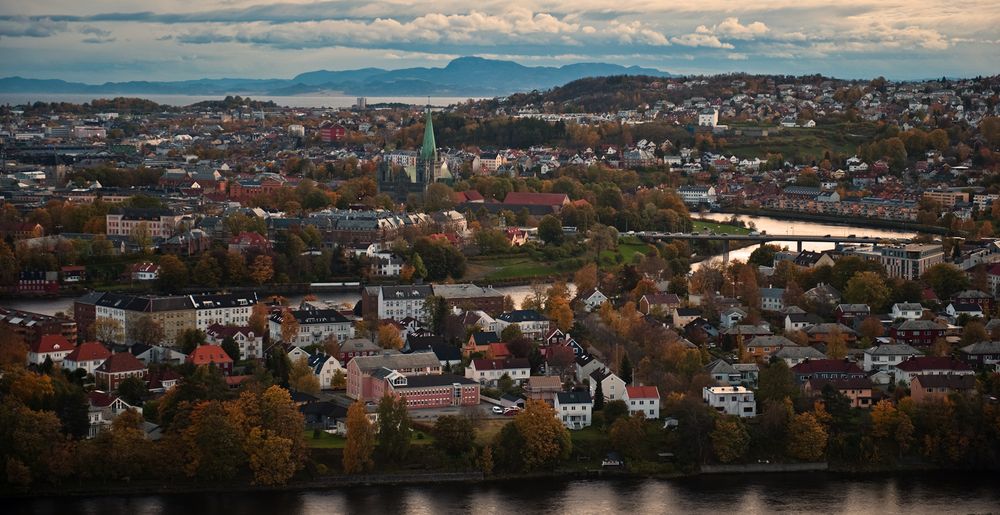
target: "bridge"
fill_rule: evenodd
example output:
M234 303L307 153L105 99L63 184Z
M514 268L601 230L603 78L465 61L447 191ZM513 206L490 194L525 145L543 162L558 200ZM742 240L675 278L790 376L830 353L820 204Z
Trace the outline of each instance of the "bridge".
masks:
M802 252L804 242L813 242L830 243L837 245L848 243L859 244L887 245L903 243L909 243L910 239L902 238L890 238L850 235L846 236L822 235L771 234L763 233L738 234L716 233L674 233L650 231L643 231L631 233L646 241L658 240L722 241L723 245L723 262L728 263L730 241L740 241L757 242L762 246L768 242L781 241L793 241L797 243L797 251Z

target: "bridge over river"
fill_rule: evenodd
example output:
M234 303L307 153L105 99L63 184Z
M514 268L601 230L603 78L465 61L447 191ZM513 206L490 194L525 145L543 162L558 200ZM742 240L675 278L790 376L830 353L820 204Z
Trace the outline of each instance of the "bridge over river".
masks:
M707 232L703 233L676 233L649 231L631 233L645 241L664 240L722 241L723 245L723 263L728 262L730 241L739 241L757 242L762 246L770 241L793 241L797 243L797 251L802 252L804 242L812 242L831 243L837 245L853 243L854 244L891 245L908 243L912 240L905 238L895 238L860 236L853 235L841 236L828 234L822 235L769 234L765 233L734 234Z

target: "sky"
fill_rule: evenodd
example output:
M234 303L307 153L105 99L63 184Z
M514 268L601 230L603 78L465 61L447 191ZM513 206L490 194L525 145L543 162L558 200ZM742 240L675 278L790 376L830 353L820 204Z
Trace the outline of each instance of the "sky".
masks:
M650 67L681 74L744 72L800 75L814 73L843 78L915 79L1000 74L1000 0L933 1L927 0L694 0L437 0L431 1L287 0L265 3L255 0L0 0L0 77L53 78L92 83L134 80L181 80L203 78L290 78L299 73L320 69L340 70L373 66L391 69L418 66L442 66L455 57L470 55L515 61L525 65L557 65L581 62L603 62Z

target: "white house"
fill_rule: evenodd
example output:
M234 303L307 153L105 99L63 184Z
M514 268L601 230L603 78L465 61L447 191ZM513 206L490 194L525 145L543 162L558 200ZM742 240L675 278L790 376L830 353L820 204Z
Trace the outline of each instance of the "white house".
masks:
M918 375L975 375L973 369L966 363L950 357L924 356L914 356L895 366L892 370L895 382L904 384L908 387L913 378Z
M685 203L690 205L707 204L712 205L716 204L718 199L716 189L712 186L688 185L677 188L677 193Z
M30 345L27 355L27 364L42 365L46 359L50 359L54 363L59 363L74 350L75 345L60 334L46 334Z
M307 360L312 356L302 348L297 346L291 346L288 351L287 354L289 361L293 363L301 359Z
M592 413L593 403L590 394L584 391L573 391L571 392L558 392L554 399L554 408L557 416L568 429L582 429L591 425L592 421Z
M606 368L605 364L599 360L588 354L584 354L576 357L575 364L575 377L577 382L581 383L589 379L592 372Z
M507 327L511 325L517 325L524 336L538 340L543 338L549 333L551 325L550 320L535 310L530 309L528 310L516 310L503 313L496 318L498 332L502 332Z
M623 400L626 394L626 383L620 377L606 369L594 370L590 375L590 394L593 398L596 394L597 383L600 383L605 401Z
M891 309L890 314L893 319L917 320L923 315L923 306L918 303L907 303L894 303Z
M744 417L754 417L756 414L756 406L754 392L742 386L719 386L715 387L703 387L703 400L711 407L722 413L735 416Z
M609 299L599 289L593 288L579 295L578 300L582 309L588 312L591 312L600 307L600 306Z
M206 332L210 326L217 324L224 326L244 326L248 324L254 306L259 301L255 292L244 294L205 294L191 295L190 298L195 310L196 329Z
M505 375L511 378L515 384L520 384L528 380L530 373L530 364L526 358L509 358L507 359L473 359L465 370L465 377L484 385L495 386L500 379Z
M863 364L863 370L866 372L890 370L911 357L921 355L920 351L909 345L905 344L884 344L871 347L864 351Z
M656 386L627 386L624 399L628 406L630 414L641 413L646 419L658 419L660 414L660 396Z
M953 319L957 319L959 316L964 315L974 318L983 318L984 315L982 309L978 304L970 303L956 303L952 302L946 308L946 314Z
M362 300L366 319L371 318L401 320L409 317L425 321L427 315L425 307L426 298L433 294L432 286L428 285L409 285L407 286L376 286L366 287L363 293ZM375 305L369 308L369 304Z
M339 369L344 375L346 385L346 372L341 366L338 360L332 356L322 354L318 354L309 358L308 363L319 380L321 389L333 389L333 379Z
M713 127L718 126L719 112L718 108L710 107L700 111L698 115L698 126Z
M299 326L297 334L291 340L283 343L304 346L319 344L332 337L341 342L354 337L354 325L336 309L326 309L324 310L293 310L289 311L296 320ZM283 313L279 312L271 315L269 319L269 328L272 341L278 341L282 339L281 328Z
M87 374L94 374L95 370L111 356L111 352L101 344L97 342L85 342L78 346L69 354L63 360L62 367L71 372L77 369L84 369Z
M227 338L232 338L239 348L240 355L239 360L258 359L263 359L263 335L256 335L249 327L225 326L216 324L209 327L206 332L207 337L215 343L219 345Z
M729 329L739 324L748 314L742 309L736 307L732 307L727 309L720 314L720 328Z

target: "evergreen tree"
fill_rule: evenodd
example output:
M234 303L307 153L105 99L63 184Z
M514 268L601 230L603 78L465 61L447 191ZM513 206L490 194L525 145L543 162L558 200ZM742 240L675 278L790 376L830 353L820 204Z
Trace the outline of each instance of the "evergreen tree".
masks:
M628 385L632 384L633 378L633 367L626 351L623 355L621 363L619 369L619 375L622 380Z

